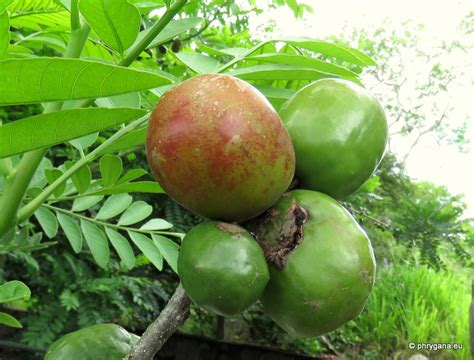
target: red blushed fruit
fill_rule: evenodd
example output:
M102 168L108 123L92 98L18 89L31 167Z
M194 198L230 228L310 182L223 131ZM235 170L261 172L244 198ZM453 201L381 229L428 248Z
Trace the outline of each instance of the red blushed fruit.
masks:
M241 221L255 217L274 204L288 187L294 174L295 158L292 142L277 113L263 95L248 83L230 76L213 74L207 74L192 78L176 86L163 95L152 112L147 132L147 157L149 165L158 181L165 191L187 209L209 218L231 221Z

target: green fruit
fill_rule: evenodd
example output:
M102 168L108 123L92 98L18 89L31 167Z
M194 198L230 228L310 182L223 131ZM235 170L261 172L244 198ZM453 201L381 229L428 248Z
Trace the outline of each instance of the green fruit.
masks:
M185 237L182 244L178 261L178 272L184 288L189 296L197 305L221 315L234 315L243 311L260 297L269 278L269 270L262 250L250 234L243 228L236 225L220 222L208 221L195 226Z
M129 354L134 344L138 341L139 337L126 331L125 329L115 324L97 324L65 335L53 343L48 349L45 356L45 360L116 360L120 360L125 356Z
M255 235L265 251L267 258L272 264L270 268L270 279L261 299L266 313L279 325L289 333L305 337L314 337L332 331L355 317L362 311L373 285L375 273L375 262L372 248L368 237L350 214L335 200L324 194L307 190L297 190L286 194L266 213L259 219Z
M372 174L382 159L388 138L388 128L383 109L377 100L363 88L347 80L324 79L312 83L296 92L282 107L280 114L292 138L296 155L296 175L302 183L303 187L328 194L336 198L343 198L357 190Z
M165 191L184 207L198 214L215 220L242 221L258 215L274 204L287 189L293 177L295 164L294 151L288 132L275 111L263 95L248 83L230 76L214 74L196 76L176 86L163 95L152 112L147 133L147 159L150 167L158 181Z

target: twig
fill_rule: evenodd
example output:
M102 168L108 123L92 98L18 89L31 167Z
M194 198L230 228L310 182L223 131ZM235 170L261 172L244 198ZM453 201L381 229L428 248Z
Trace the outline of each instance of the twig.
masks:
M225 339L225 317L218 315L217 318L216 335L216 339L220 341Z
M46 349L35 347L30 346L18 343L11 341L4 340L0 340L0 348L8 348L17 350L21 350L33 352L44 353L46 352Z
M321 336L322 341L326 344L331 351L334 352L335 355L340 356L341 354L334 346L329 340L326 336Z
M197 37L205 31L217 18L219 13L215 13L217 14L214 14L213 18L207 21L206 22L204 26L200 28L197 32L193 33L182 39L180 40L183 42L187 41L195 37Z
M149 325L147 329L140 339L133 348L131 354L124 358L124 360L152 360L156 354L172 334L180 327L181 327L189 315L191 301L180 284L175 291L172 297L155 321Z
M347 203L343 203L346 208L350 210L350 212L352 212L364 217L370 220L376 224L384 228L390 228L390 224L388 224L383 221L369 215L364 211L355 209Z
M402 163L406 163L406 161L414 147L418 144L420 140L423 136L439 127L445 118L449 109L449 103L445 108L440 118L435 121L433 125L428 128L424 130L420 131L417 137L412 143L409 149L403 157L402 162Z

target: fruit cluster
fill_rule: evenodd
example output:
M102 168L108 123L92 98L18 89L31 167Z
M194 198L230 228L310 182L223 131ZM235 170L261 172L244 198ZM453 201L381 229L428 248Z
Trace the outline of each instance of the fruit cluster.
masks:
M147 157L149 165L163 189L182 206L210 219L194 228L184 237L178 262L178 271L184 288L193 301L200 306L221 315L235 315L260 299L268 316L288 332L299 336L314 337L333 330L357 316L363 308L373 285L375 272L374 256L369 239L351 215L333 198L341 199L354 192L368 179L382 159L387 141L387 124L383 110L375 98L364 89L349 80L324 79L311 83L295 93L282 107L279 115L259 91L246 82L227 75L208 74L195 77L176 86L163 95L154 109L149 124L147 138Z

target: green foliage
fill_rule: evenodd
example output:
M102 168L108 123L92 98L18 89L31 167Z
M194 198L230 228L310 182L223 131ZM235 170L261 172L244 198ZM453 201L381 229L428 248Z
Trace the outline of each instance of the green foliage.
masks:
M117 322L130 329L142 329L144 325L151 322L169 298L168 293L173 287L159 281L145 265L138 266L132 274L113 257L107 269L101 269L96 266L89 256L76 257L65 245L59 245L46 252L38 253L34 258L26 253L22 258L18 253L8 255L7 266L3 271L3 276L11 276L18 272L29 284L33 294L32 298L21 307L26 311L19 312L21 321L26 325L23 331L16 333L16 338L27 344L45 348L62 334L87 326L103 322ZM30 262L25 261L28 257Z
M470 359L469 350L468 312L470 300L470 282L467 274L442 271L437 272L425 266L416 267L397 265L380 270L372 293L370 297L366 308L359 317L328 336L330 341L339 337L344 338L346 342L345 346L350 344L355 348L367 353L367 358L377 358L380 354L384 357L397 357L406 358L417 351L409 351L407 346L409 342L420 343L460 343L464 345L464 349L459 351L447 350L436 353L446 359ZM418 351L430 357L430 352ZM362 355L359 350L355 350L356 354Z
M27 286L23 283L19 281L13 280L0 285L0 304L4 304L18 300L27 300L31 297L31 292ZM16 328L20 328L22 327L21 323L12 316L4 312L0 312L0 324Z
M462 266L470 267L474 266L472 261L474 252L473 220L462 218L466 206L462 201L462 196L452 196L446 188L423 182L414 182L406 175L402 164L396 160L393 155L388 154L377 171L378 177L366 184L355 194L350 197L346 206L353 211L360 223L366 228L374 246L376 256L381 264L395 261L400 258L408 263L415 264L420 262L434 268L439 269L448 265L457 267Z
M416 183L413 187L413 197L403 198L399 210L394 216L394 221L398 224L394 235L399 241L404 242L410 247L414 246L420 249L421 261L439 269L442 262L441 253L446 252L446 247L450 246L461 263L467 265L472 265L474 238L468 228L472 228L472 222L460 219L466 206L461 200L461 196L453 196L447 192L446 188L434 186L430 183ZM471 254L467 253L469 246Z

